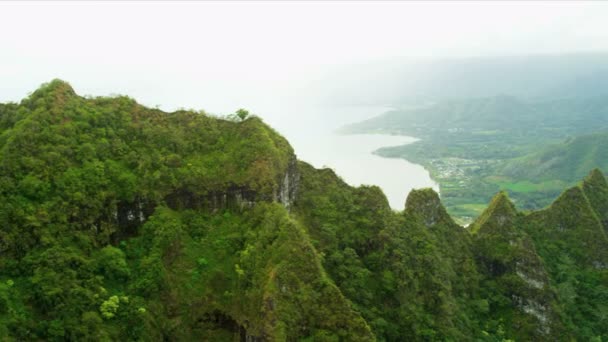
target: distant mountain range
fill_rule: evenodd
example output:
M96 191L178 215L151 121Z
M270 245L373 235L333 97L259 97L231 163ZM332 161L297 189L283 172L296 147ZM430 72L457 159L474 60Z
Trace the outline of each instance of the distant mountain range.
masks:
M330 103L356 103L376 105L409 105L457 99L468 99L501 95L512 96L527 100L601 96L608 94L608 52L572 54L460 58L415 60L397 59L341 66L328 71L316 82L307 87Z
M544 137L562 137L572 134L586 133L608 126L608 96L600 96L580 98L562 98L536 101L524 100L511 96L500 95L491 97L442 101L432 105L410 108L396 109L379 116L343 127L339 132L346 133L373 132L419 136L425 136L440 133L444 134L459 133L481 134L485 131L498 130L505 133L520 134L524 131L526 135L535 134Z

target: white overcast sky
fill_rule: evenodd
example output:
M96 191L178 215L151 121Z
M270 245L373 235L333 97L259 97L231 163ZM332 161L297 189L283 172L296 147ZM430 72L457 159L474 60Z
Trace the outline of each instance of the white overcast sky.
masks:
M517 2L360 2L157 2L45 2L0 2L0 101L17 101L42 83L58 77L67 80L82 94L105 95L113 93L127 94L148 105L158 105L167 110L183 107L222 111L248 104L254 97L261 101L273 101L272 90L304 80L336 65L406 57L427 58L463 56L508 55L608 50L608 2Z

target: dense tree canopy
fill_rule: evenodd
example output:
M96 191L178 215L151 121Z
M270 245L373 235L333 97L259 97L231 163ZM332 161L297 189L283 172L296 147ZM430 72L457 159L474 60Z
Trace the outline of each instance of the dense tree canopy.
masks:
M505 193L498 194L469 230L453 222L434 191L427 189L412 191L402 212L392 211L382 191L376 186L349 187L330 169L319 170L297 160L288 142L258 118L243 110L238 120L213 117L201 112L181 111L169 113L143 107L127 97L86 99L77 95L67 83L55 79L18 104L0 104L0 338L9 341L38 340L61 341L160 340L377 341L422 341L599 340L608 338L608 213L608 186L601 171L595 170L580 184L566 191L546 210L524 214L517 211Z

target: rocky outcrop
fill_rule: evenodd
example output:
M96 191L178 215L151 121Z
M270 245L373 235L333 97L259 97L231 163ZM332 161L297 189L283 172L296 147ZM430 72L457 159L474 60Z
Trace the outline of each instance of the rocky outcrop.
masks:
M114 219L119 229L120 238L135 236L137 233L137 228L147 220L151 216L154 211L156 204L138 196L133 202L122 201L117 204L115 212Z
M452 221L441 202L438 194L431 188L412 190L408 195L405 206L405 211L410 214L421 217L427 227L431 227L442 221L446 220L451 222Z
M240 210L253 207L257 201L262 201L266 202L271 201L281 203L288 211L296 197L299 184L299 173L297 167L297 159L295 155L292 155L287 166L278 183L278 188L270 195L253 190L246 186L231 186L224 190L219 190L211 191L207 194L198 196L187 191L168 196L168 205L184 208L190 208L205 209L213 211L229 208Z
M274 194L274 201L279 202L286 208L289 210L296 198L298 189L299 187L300 177L297 166L297 159L294 154L290 159L285 173L283 177L278 190Z
M225 209L243 210L252 207L259 201L268 202L272 201L280 203L289 210L296 198L300 180L300 176L297 166L297 158L293 154L277 188L271 195L260 193L244 186L232 185L223 190L214 190L204 194L197 194L187 189L178 189L165 197L164 202L167 206L175 210L192 209L209 211L214 212ZM160 203L139 196L133 201L122 201L117 203L112 211L112 215L99 221L109 222L116 225L118 229L114 235L114 240L135 236L139 226L146 222Z
M476 259L481 271L489 281L495 282L504 291L502 295L509 294L511 301L510 307L499 303L489 303L496 306L505 306L500 309L512 311L513 322L528 322L530 327L537 327L532 331L525 331L522 336L534 336L544 339L549 339L561 329L562 324L555 309L557 298L549 283L549 276L532 240L520 225L521 216L517 212L513 204L509 199L506 193L500 191L492 200L489 206L471 226L471 231L475 233L474 246ZM513 331L515 337L523 331Z
M290 159L286 169L281 177L278 188L274 190L271 195L253 190L246 186L240 186L232 185L222 190L214 190L210 191L205 194L196 194L186 189L179 189L165 197L165 202L171 209L198 209L214 211L228 208L240 210L254 206L257 201L272 201L281 203L285 208L289 209L296 198L299 184L299 173L297 167L297 160L294 154Z

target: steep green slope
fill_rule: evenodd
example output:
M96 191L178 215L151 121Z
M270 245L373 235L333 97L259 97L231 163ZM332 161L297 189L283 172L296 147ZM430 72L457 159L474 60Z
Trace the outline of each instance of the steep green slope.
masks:
M316 170L306 164L300 163L302 178L295 214L305 223L315 244L324 257L324 266L340 288L370 324L379 340L396 341L405 339L414 340L461 340L479 334L474 313L477 273L470 249L470 238L467 232L450 219L435 193L430 189L412 192L409 197L403 214L392 213L385 197L377 187L351 188L343 182L329 169Z
M255 117L235 122L191 112L166 113L142 107L126 97L86 99L78 96L65 82L53 80L17 105L2 106L3 129L0 151L0 223L0 273L1 287L0 335L17 340L174 340L252 338L289 341L298 338L364 340L374 339L366 322L352 309L320 265L319 256L298 224L289 218L286 209L294 199L297 180L294 152L285 140ZM284 206L264 204L275 201Z
M583 177L592 169L597 168L608 169L608 132L600 132L593 134L578 136L557 144L550 145L535 152L507 162L498 166L497 173L516 179L523 179L535 182L540 182L550 180L560 180L568 182L574 182Z
M191 210L175 211L165 208L158 209L153 217L144 225L142 237L130 240L127 246L127 256L141 261L133 267L143 271L134 284L135 293L146 293L153 301L157 296L163 298L163 310L155 313L154 317L166 317L167 335L176 340L212 340L231 339L235 334L252 339L275 340L294 340L306 337L319 340L335 338L357 341L373 340L373 336L364 320L354 311L322 268L319 257L304 231L288 215L283 206L259 204L254 209L239 214L227 211L220 215L210 215ZM146 281L161 285L152 294ZM150 273L151 262L162 270L155 275Z
M549 273L558 292L561 304L566 314L566 321L579 338L587 340L599 336L607 336L607 320L608 306L606 300L608 296L608 240L597 214L589 201L589 197L597 199L598 192L594 194L587 185L589 196L585 194L584 185L574 187L565 191L548 209L530 214L524 221L524 228L534 240L539 254L545 261Z
M608 198L608 183L602 172L598 169L593 169L587 177L582 181L582 189L603 226L606 234L608 237L608 201L605 200Z
M521 227L522 216L518 214L505 193L501 192L494 197L485 212L472 224L472 229L475 233L475 254L484 277L481 288L490 305L486 320L492 324L502 324L508 335L520 340L554 340L567 337L560 315L557 297L551 285L545 266L535 249L533 241Z

